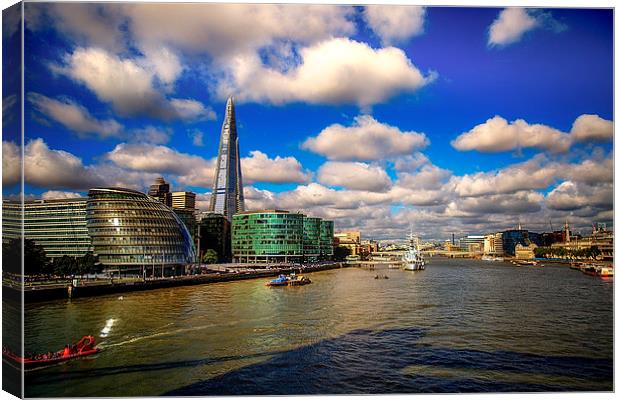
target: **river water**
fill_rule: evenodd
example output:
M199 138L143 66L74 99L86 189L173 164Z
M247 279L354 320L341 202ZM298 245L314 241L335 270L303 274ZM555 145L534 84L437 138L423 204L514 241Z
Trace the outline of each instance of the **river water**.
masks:
M503 263L433 258L425 271L410 272L382 267L376 269L348 268L310 274L313 284L300 287L272 288L264 286L266 279L174 288L89 298L29 304L26 309L25 346L27 351L40 352L56 349L87 334L96 335L102 352L93 357L26 373L26 397L195 395L236 394L295 394L546 391L613 391L613 281L591 277L563 266L516 267ZM373 279L376 274L387 275L390 279Z

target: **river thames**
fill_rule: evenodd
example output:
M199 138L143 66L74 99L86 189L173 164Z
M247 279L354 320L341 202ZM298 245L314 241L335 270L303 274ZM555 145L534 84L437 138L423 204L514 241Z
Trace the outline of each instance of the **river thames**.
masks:
M506 263L432 258L425 271L410 272L382 267L375 269L347 268L310 274L313 284L301 287L267 288L265 279L164 289L98 297L30 304L26 306L25 351L40 352L55 350L88 334L96 335L102 352L93 357L26 373L26 397L197 395L236 394L315 394L554 391L613 391L613 281L588 276L564 266L514 267ZM387 275L390 279L374 279L376 274Z

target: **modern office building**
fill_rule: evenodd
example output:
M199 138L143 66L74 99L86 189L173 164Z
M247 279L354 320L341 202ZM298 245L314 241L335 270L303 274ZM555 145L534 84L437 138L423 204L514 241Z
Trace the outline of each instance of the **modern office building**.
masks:
M359 255L360 251L361 241L361 231L347 231L345 232L339 232L334 234L335 244L338 246L342 246L348 248L351 256Z
M303 258L303 214L290 212L282 210L262 210L237 213L233 216L232 229L232 244L233 260L239 262L265 263L294 262L301 262Z
M321 222L320 240L321 250L321 258L324 260L329 260L333 256L334 244L334 222L330 220L326 220L322 219Z
M234 103L232 97L229 97L227 101L225 118L222 127L219 148L211 197L209 211L225 215L231 221L234 214L239 212L243 212L245 208L239 150L239 142L237 134Z
M494 233L485 236L484 238L483 253L489 255L500 256L504 254L503 253L502 232Z
M459 246L461 251L476 252L482 252L484 248L484 244L485 236L479 235L469 235L459 239Z
M515 256L515 249L517 244L521 244L523 246L529 246L532 242L538 246L542 245L542 238L540 234L521 229L517 229L515 230L509 230L502 232L502 242L503 246L504 254L511 256Z
M307 217L300 213L293 213L282 210L263 210L238 213L233 216L232 231L232 244L233 262L266 263L293 262L298 263L306 261L312 262L333 255L333 222L311 217ZM317 247L317 233L318 235L318 250Z
M321 255L321 218L311 217L303 217L303 251L306 261L318 261Z
M89 191L86 212L86 223L95 253L104 266L126 271L137 271L150 266L167 270L195 262L195 249L189 232L179 217L169 208L154 198L133 190L118 188L96 188Z
M218 263L230 262L232 258L231 251L231 225L227 218L222 214L210 213L201 213L198 217L198 247L199 259L202 260L202 256L210 249L216 251L218 258Z
M195 246L197 246L197 236L198 232L197 231L196 210L188 208L172 208L172 210L184 224L190 234L190 235Z
M47 257L54 258L65 256L80 257L93 250L91 239L88 233L86 221L87 209L87 198L72 198L68 199L25 201L23 205L23 220L24 238L33 240L44 249ZM2 215L3 240L21 238L21 213L22 207L20 201L11 201L5 200L3 204Z
M192 192L182 191L178 192L171 192L171 204L172 208L179 209L195 209L196 199L196 194Z
M157 198L161 202L169 207L173 206L172 205L172 200L170 190L170 185L165 181L163 177L158 177L153 184L149 187L148 195Z

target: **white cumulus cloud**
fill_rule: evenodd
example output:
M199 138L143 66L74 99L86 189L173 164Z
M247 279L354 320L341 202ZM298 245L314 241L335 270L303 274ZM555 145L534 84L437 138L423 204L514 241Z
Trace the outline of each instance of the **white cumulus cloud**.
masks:
M546 203L551 209L565 211L572 211L588 207L596 207L613 210L613 182L596 185L591 185L569 181L564 181L547 194L546 199Z
M94 135L100 138L119 137L122 135L122 125L113 119L99 120L92 116L86 108L67 98L59 100L54 99L35 92L29 92L27 98L35 110L59 123L68 129L76 133L83 138Z
M180 99L176 98L168 99L164 96L165 88L156 85L156 76L165 81L171 79L168 75L157 75L162 73L162 69L158 67L148 68L149 63L144 60L138 60L127 58L123 59L100 48L78 48L65 57L65 66L52 65L52 70L65 75L84 85L96 94L101 101L111 103L116 112L124 116L132 116L143 115L164 120L183 119L195 120L202 119L215 119L215 113L198 101L191 99Z
M43 188L56 189L66 188L71 189L87 189L91 187L105 184L104 180L91 168L84 166L81 159L72 154L62 150L58 150L50 149L46 143L40 138L29 140L24 149L24 178L26 183Z
M510 123L505 119L499 116L495 116L484 123L476 126L471 130L460 135L450 143L458 150L462 151L475 150L483 152L499 152L531 147L556 152L566 152L572 143L570 135L548 126L540 124L528 124L523 118Z
M572 138L576 141L598 141L613 140L614 129L613 122L602 118L597 115L583 114L576 119L572 126L571 133Z
M395 43L403 42L414 36L420 35L424 30L424 22L426 11L425 7L413 6L373 5L366 5L364 11L364 16L369 26L381 39L383 44L389 45Z
M391 186L392 182L384 169L379 166L358 162L344 162L330 161L323 164L319 169L317 173L317 177L319 182L327 185L336 186L357 190L363 190L375 192L386 192Z
M250 151L250 157L246 157L241 159L242 176L245 183L261 182L280 183L308 183L311 179L312 175L309 171L304 170L300 162L295 157L283 157L277 156L272 159L260 151Z
M268 46L279 40L309 43L335 36L348 35L355 32L355 24L350 20L355 10L351 7L323 5L253 4L129 4L122 7L123 12L130 20L129 28L139 43L157 45L166 44L175 46L192 53L207 53L215 57L226 58L234 54L252 52L262 47Z
M299 49L300 63L283 72L265 65L257 53L240 54L232 58L228 65L230 70L225 79L218 82L218 92L221 98L233 92L240 101L251 101L281 104L292 102L301 102L331 104L355 104L363 108L380 103L401 92L413 92L435 79L433 73L425 77L407 57L403 50L393 47L374 49L364 43L344 38L333 38Z
M15 143L11 141L2 141L2 181L4 186L10 186L20 182L21 170L21 154L20 147Z
M529 14L527 9L521 8L508 8L501 11L499 15L489 28L489 32L488 45L507 45L519 41L524 33L537 27L539 24L536 18Z
M41 198L45 200L59 199L63 199L78 198L83 197L83 195L79 193L75 192L61 191L52 190L42 193Z
M209 180L213 179L213 162L198 156L182 153L168 147L160 145L134 144L120 143L112 151L106 154L106 158L123 168L163 174L170 173L181 175L189 174L196 169L201 169L208 167L211 172L209 175Z
M583 114L576 119L570 132L566 133L552 127L542 124L530 124L521 118L509 123L506 119L498 116L489 119L484 123L476 126L468 132L463 133L451 142L452 146L458 150L463 151L476 150L482 152L499 152L525 148L536 148L557 153L566 152L575 142L613 140L613 122L603 119L596 115Z
M321 154L333 160L379 160L398 155L405 155L426 147L429 142L425 134L412 131L402 131L398 128L379 122L369 115L363 115L355 118L355 122L351 127L346 127L339 124L333 124L322 130L317 137L309 138L302 144L302 148Z

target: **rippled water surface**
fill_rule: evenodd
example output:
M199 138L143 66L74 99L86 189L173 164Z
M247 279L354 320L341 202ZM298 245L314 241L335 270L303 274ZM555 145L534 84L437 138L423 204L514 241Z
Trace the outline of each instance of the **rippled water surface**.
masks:
M103 351L94 357L27 373L26 396L97 396L247 394L378 393L427 392L613 390L613 282L590 277L562 266L514 268L508 264L434 258L425 271L412 272L383 268L372 271L354 267L310 274L313 284L301 287L265 288L265 280L258 280L176 288L27 305L26 313L26 350L35 352L56 349L87 334L95 334ZM376 274L386 274L390 279L373 279Z

